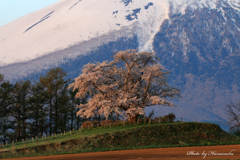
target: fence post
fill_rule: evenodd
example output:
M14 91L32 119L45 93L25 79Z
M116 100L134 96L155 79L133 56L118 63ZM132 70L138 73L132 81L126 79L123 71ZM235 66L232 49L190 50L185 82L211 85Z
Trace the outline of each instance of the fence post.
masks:
M3 149L3 141L1 144L1 149Z
M14 147L14 141L13 139L12 144Z
M56 134L55 132L55 136L56 138Z
M32 144L34 139L32 136Z
M73 127L73 131L74 133L74 129Z
M65 129L64 131L64 137L65 135Z
M37 142L37 138L39 137L36 136L35 140L36 138L36 142Z
M70 136L71 134L71 129L70 131Z
M24 143L24 139L22 139L22 143Z
M45 141L46 139L46 134L45 136Z
M62 131L61 133L61 138L62 136Z
M111 127L111 122L110 124L110 129Z
M160 122L160 116L159 118L159 124Z

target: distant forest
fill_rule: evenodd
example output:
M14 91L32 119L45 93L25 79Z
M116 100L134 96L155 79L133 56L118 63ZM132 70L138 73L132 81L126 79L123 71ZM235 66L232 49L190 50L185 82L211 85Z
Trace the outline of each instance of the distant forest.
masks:
M31 137L56 134L74 129L79 129L81 123L89 119L81 118L76 116L76 112L80 109L76 105L87 103L88 97L82 98L75 98L77 90L73 91L68 89L69 84L74 81L66 78L68 74L59 67L48 70L45 76L40 76L39 80L32 82L29 80L21 80L12 85L8 80L4 80L4 75L0 74L0 142L6 143L7 141L27 139ZM101 116L97 116L90 119L99 121L105 118Z

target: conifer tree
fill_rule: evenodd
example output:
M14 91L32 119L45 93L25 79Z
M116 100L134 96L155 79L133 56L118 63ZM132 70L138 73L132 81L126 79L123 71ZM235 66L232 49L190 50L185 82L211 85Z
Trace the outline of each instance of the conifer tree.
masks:
M14 99L14 103L13 108L11 111L17 125L17 132L18 140L20 140L22 138L27 138L27 132L26 134L27 127L27 123L26 121L29 117L30 112L29 108L30 106L31 88L31 81L28 80L24 81L20 81L15 83L13 93Z
M40 83L35 82L35 85L32 85L31 91L32 89L32 95L30 99L30 109L31 113L29 118L31 119L31 126L30 131L32 136L38 136L40 132L40 136L42 136L46 128L45 124L47 119L47 111L45 106L44 108L45 102L45 93L43 89L43 85L42 87Z
M50 69L47 73L45 77L40 77L39 81L44 88L45 91L47 96L49 108L49 131L51 135L54 131L54 133L58 133L60 131L59 128L59 122L61 121L59 118L60 113L59 111L61 107L62 107L60 98L66 91L67 85L69 82L69 80L65 80L65 78L67 75L68 74L59 67L56 68Z

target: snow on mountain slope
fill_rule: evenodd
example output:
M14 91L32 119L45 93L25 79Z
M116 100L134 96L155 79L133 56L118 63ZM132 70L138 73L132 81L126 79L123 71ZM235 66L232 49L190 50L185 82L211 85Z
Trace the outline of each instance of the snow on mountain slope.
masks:
M54 51L63 49L80 42L88 41L93 38L99 37L121 29L125 26L135 27L135 33L131 34L138 34L139 38L140 46L144 47L145 44L151 39L158 29L164 19L167 18L168 8L167 3L160 3L156 1L154 7L149 6L148 9L144 9L149 3L149 1L143 0L134 1L133 3L127 3L127 1L91 0L62 0L50 6L20 18L0 28L0 36L1 34L0 43L1 48L0 51L0 65L5 66L9 64L31 60L42 56ZM126 36L123 34L121 35L114 35L117 36ZM154 18L157 14L159 18Z
M189 7L195 9L206 6L215 9L217 0L154 0L60 0L60 1L45 8L22 17L12 22L0 27L0 66L6 66L10 64L29 61L59 50L97 38L103 38L100 36L115 35L101 40L101 43L93 44L80 52L75 52L70 54L66 54L55 61L60 62L65 58L70 58L80 54L85 54L94 47L96 47L104 43L115 40L120 37L126 36L130 37L136 34L138 35L139 49L141 51L145 50L152 51L152 42L155 35L158 32L163 21L168 18L170 5L173 5L173 12L179 12L184 14L186 8ZM234 8L239 10L239 2L235 0L228 0ZM114 33L117 31L123 31L116 34Z

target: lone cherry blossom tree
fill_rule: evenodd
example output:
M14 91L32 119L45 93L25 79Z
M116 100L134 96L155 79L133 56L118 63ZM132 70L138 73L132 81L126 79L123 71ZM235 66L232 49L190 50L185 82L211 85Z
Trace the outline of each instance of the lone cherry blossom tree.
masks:
M91 64L86 64L83 68L82 73L79 77L75 78L75 81L68 87L78 91L75 98L83 98L88 92L91 96L87 104L81 104L77 107L81 108L76 114L81 116L79 117L88 118L96 115L96 111L98 115L104 115L108 120L108 116L113 112L118 115L122 115L129 120L133 119L134 122L139 114L144 114L144 107L155 105L175 106L166 99L169 98L171 99L176 98L180 98L180 90L176 88L169 86L167 82L168 71L164 71L164 68L159 64L159 60L153 52L138 52L135 50L128 50L126 51L120 51L113 56L114 60L109 62L105 61L101 63Z

